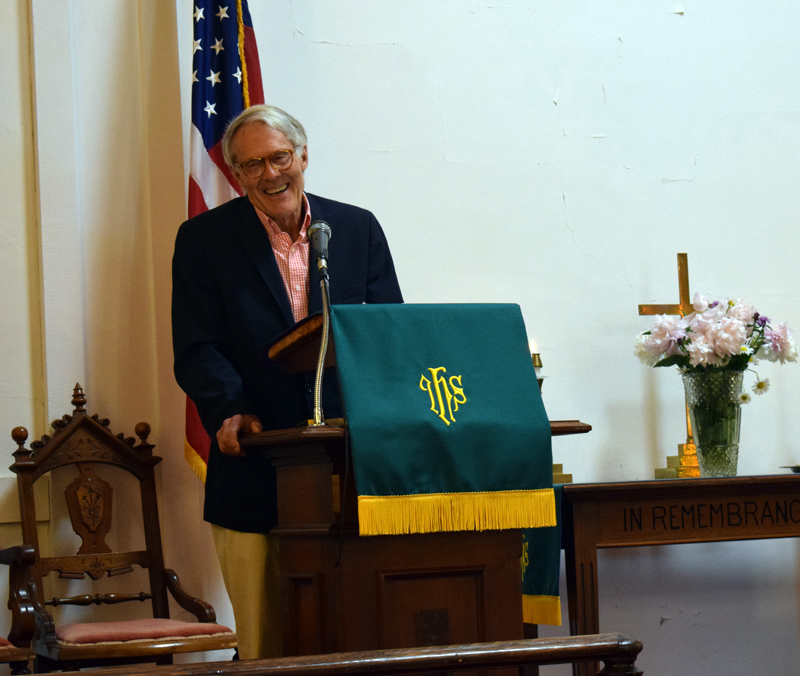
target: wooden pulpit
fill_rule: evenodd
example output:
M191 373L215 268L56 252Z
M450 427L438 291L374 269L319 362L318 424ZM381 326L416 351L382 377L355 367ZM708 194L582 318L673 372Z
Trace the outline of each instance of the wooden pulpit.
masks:
M289 656L364 650L417 647L519 639L523 638L520 558L522 533L518 530L359 537L356 488L347 453L346 434L344 427L325 425L264 432L243 437L240 444L248 453L263 452L272 460L277 472L278 523L271 533L280 538L281 598L284 655ZM269 356L296 371L315 368L321 320L313 315L271 346ZM574 422L555 423L554 434L587 431L591 427ZM329 365L333 360L334 350L329 348Z
M389 648L403 648L523 638L520 571L521 531L469 532L392 536L359 537L358 532L356 494L352 473L346 473L345 434L343 427L306 428L259 433L242 441L247 452L262 451L270 457L277 470L279 523L271 532L280 538L280 554L284 656Z

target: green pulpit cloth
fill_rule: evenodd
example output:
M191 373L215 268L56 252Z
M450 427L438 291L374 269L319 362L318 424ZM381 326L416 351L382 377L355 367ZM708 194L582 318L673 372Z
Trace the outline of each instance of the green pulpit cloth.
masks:
M345 305L332 307L332 326L343 405L348 424L357 492L360 534L367 535L546 527L556 525L552 478L551 431L537 385L520 308L515 305L406 305Z
M523 530L523 551L521 560L523 603L523 622L530 624L562 625L559 591L561 536L561 500L563 485L555 485L554 489L558 524L552 527Z

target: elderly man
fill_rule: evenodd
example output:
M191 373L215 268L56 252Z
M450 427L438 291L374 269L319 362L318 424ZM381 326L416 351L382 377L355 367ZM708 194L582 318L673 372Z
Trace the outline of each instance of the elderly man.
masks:
M292 427L313 416L313 374L289 374L258 361L266 342L311 312L322 309L316 266L309 264L310 249L307 231L312 219L329 222L332 232L329 248L330 292L331 303L394 303L403 301L386 239L375 217L369 211L304 193L304 171L308 165L306 132L298 121L278 108L263 105L251 107L230 123L222 142L225 160L246 194L184 223L178 232L173 261L173 337L176 380L196 405L203 424L212 440L206 480L204 518L211 523L226 586L233 605L242 659L281 655L276 541L268 533L277 521L275 470L261 454L245 454L238 443L240 433ZM328 417L339 414L338 389L333 374L326 376L323 407Z

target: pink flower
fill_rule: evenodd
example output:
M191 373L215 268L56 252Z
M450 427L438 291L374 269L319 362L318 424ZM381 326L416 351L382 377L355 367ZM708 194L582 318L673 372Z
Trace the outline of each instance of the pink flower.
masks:
M711 365L717 362L717 356L714 350L713 343L706 338L703 334L699 334L692 337L691 343L687 347L691 366L706 365Z
M693 299L693 306L694 310L698 313L703 313L708 309L709 305L709 301L703 296L699 293L696 293Z
M726 299L711 302L699 293L693 297L692 307L694 311L684 317L661 315L656 317L651 331L638 336L634 353L647 365L657 365L672 356L681 357L674 360L682 371L691 372L699 367L715 371L734 368L745 368L761 359L784 363L800 361L794 337L785 322L773 328L766 316L761 315L742 298ZM760 395L770 385L766 379L758 381L756 391Z
M687 325L684 319L677 316L657 315L649 336L646 337L645 344L647 349L654 354L662 354L667 356L680 353L680 349L677 342L686 338L686 331Z
M739 354L747 339L747 327L741 320L730 316L726 316L721 319L714 333L714 348L716 353L720 356L734 355Z
M762 356L770 361L778 361L782 364L786 362L793 362L797 361L798 351L794 340L792 331L788 327L785 322L781 322L776 328L772 329L767 328L764 333L765 343L759 352L761 357Z
M713 324L709 321L701 314L689 315L689 328L694 335L705 335L711 328Z
M733 306L728 310L728 316L733 317L741 321L745 324L753 324L753 317L756 311L754 307L746 303L746 301L742 298L737 298Z
M693 333L705 335L711 330L716 328L716 324L724 317L728 307L726 300L721 303L716 303L713 307L709 306L703 313L695 313L687 317L688 325Z

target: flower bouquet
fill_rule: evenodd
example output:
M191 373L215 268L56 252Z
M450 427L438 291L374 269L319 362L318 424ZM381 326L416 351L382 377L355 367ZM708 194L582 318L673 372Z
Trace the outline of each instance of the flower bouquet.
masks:
M761 396L769 389L769 380L760 378L752 367L761 360L785 362L796 362L798 351L790 328L783 322L775 326L742 299L709 302L704 296L696 294L693 300L694 312L686 317L659 315L650 331L640 334L636 339L635 353L644 364L657 367L677 366L682 373L692 426L694 430L701 476L736 476L741 405L752 399L742 386L744 370L754 371L757 379L751 391Z

